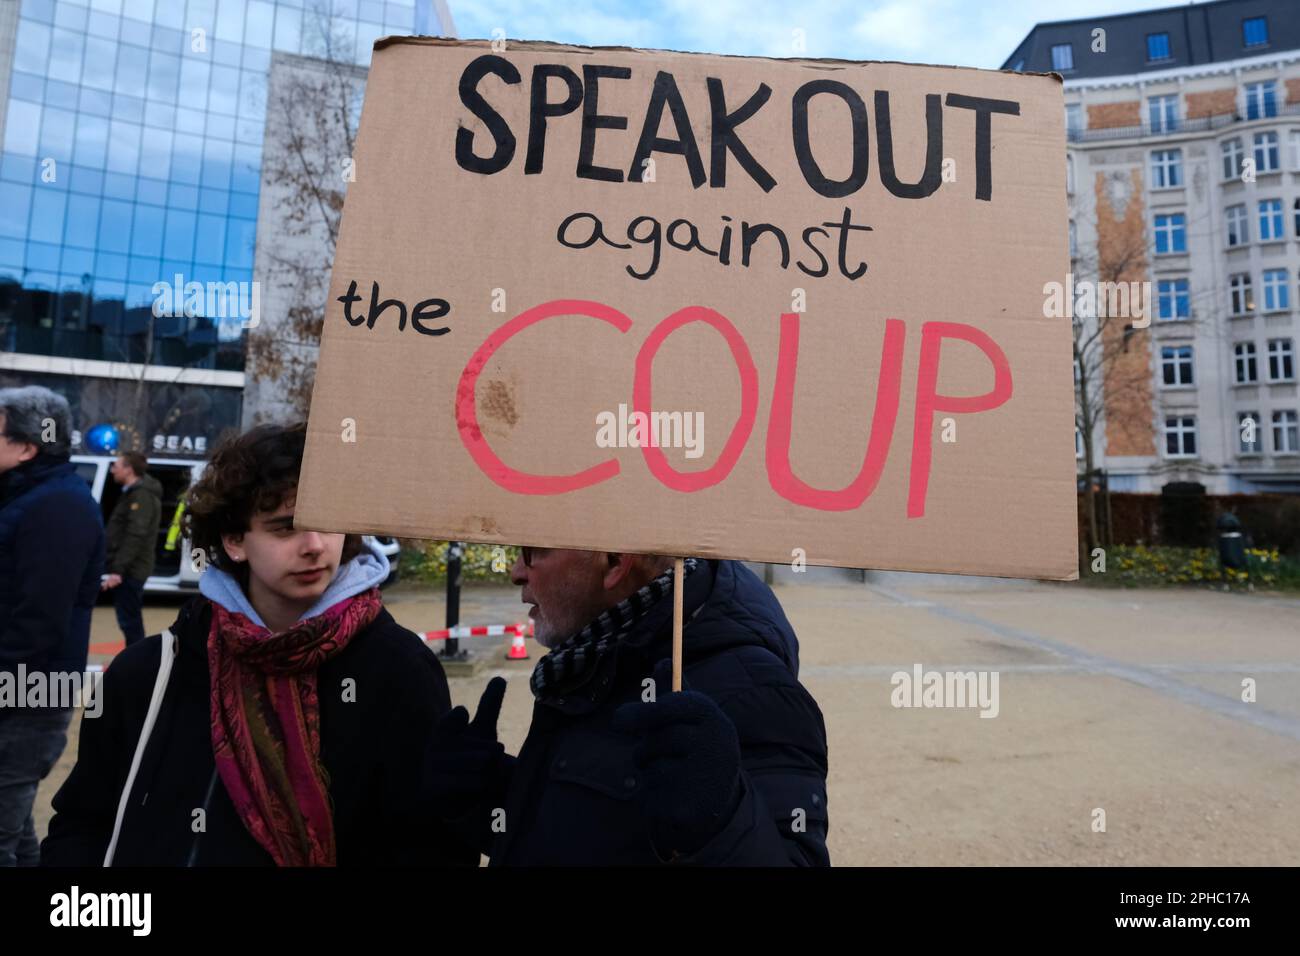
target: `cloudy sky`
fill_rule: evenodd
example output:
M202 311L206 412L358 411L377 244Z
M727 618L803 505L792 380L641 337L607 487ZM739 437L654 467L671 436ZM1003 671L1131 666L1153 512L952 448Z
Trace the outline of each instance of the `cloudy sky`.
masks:
M808 56L889 60L998 68L1036 22L1087 17L1174 5L1177 0L852 0L810 0L801 3L773 0L447 0L460 37L490 39L499 28L509 38L782 57L797 55L792 43L801 29Z

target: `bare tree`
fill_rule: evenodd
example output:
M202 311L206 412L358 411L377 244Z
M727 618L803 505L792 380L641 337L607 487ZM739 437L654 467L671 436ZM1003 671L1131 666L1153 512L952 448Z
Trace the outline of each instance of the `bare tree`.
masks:
M139 374L135 384L135 391L133 405L134 422L144 423L146 419L146 412L147 390L146 386L148 369L152 365L155 347L156 323L156 318L151 308L148 316L145 332L144 354L141 360Z
M1075 423L1081 437L1089 551L1100 543L1096 495L1099 430L1109 413L1111 428L1131 432L1150 426L1146 418L1132 414L1132 410L1149 407L1151 389L1149 364L1140 353L1130 353L1131 338L1137 331L1130 310L1109 308L1109 297L1103 294L1095 309L1075 309L1072 317L1076 412ZM1108 249L1106 254L1081 257L1074 262L1076 282L1092 282L1097 289L1124 285L1144 277L1147 264L1145 243L1125 242L1121 247Z
M290 416L305 417L310 402L334 256L351 164L366 71L353 64L354 41L350 31L320 3L304 15L304 46L311 56L284 58L284 68L274 72L268 95L266 136L263 149L262 186L274 208L273 242L260 244L268 283L266 320L249 332L245 372L251 381L274 384L278 405Z
M1084 480L1089 552L1102 543L1096 496L1100 454L1098 446L1101 427L1136 442L1152 436L1153 368L1150 348L1137 337L1149 335L1156 308L1147 284L1153 249L1145 226L1139 174L1119 172L1096 179L1095 232L1100 240L1088 249L1071 250L1076 302L1072 303L1076 420L1083 453L1080 477ZM1192 294L1189 288L1189 322L1198 323L1206 300L1213 301L1213 289ZM1117 210L1107 194L1110 185L1118 185L1132 197ZM1089 305L1080 305L1079 296L1085 292L1092 298Z

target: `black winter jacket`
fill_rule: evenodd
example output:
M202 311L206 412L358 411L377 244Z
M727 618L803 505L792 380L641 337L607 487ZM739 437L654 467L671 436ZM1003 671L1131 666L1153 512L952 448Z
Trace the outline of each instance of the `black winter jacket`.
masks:
M479 851L452 843L434 816L423 811L418 794L423 755L433 726L451 708L446 680L435 655L382 609L377 618L319 670L321 757L328 774L339 865L396 865L479 864ZM116 850L114 865L272 865L271 856L248 834L216 772L211 743L206 643L212 614L210 601L200 596L184 607L172 629L180 646L157 722L137 775ZM123 650L105 673L103 713L97 718L82 718L77 764L53 800L54 816L42 848L42 865L101 866L109 842L119 800L147 711L160 658L161 640L156 635ZM195 832L195 809L204 808L206 832ZM345 679L354 679L354 700L345 700Z
M827 746L823 717L815 701L798 680L798 642L773 592L741 563L703 560L699 569L687 578L684 600L684 681L687 689L708 695L734 723L740 743L743 797L733 816L706 846L678 863L705 865L827 865ZM639 783L632 753L637 740L612 729L613 714L622 704L642 699L643 681L671 651L671 600L664 599L653 608L585 686L562 701L535 703L530 731L517 759L506 758L495 789L475 813L489 827L476 831L493 865L576 864L640 865L663 862L654 850L636 798ZM496 829L492 832L492 809L505 810ZM646 633L653 635L643 648L632 646Z
M42 455L0 475L0 670L14 671L21 662L29 672L81 672L86 668L91 616L98 593L104 560L105 537L99 508L71 462Z

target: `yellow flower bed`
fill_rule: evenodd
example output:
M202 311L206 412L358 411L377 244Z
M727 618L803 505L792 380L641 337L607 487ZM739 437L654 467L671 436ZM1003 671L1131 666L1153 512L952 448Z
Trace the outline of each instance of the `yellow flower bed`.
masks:
M504 584L510 584L509 570L518 558L518 548L510 546L467 544L462 546L461 581L485 581ZM448 541L403 540L401 558L401 575L402 579L430 583L445 583L447 573Z
M1147 586L1165 584L1226 584L1243 587L1249 584L1261 588L1300 588L1300 562L1282 557L1276 549L1251 548L1246 551L1248 569L1242 570L1221 567L1217 552L1207 548L1195 549L1141 545L1113 547L1107 550L1107 573L1090 575L1097 582Z

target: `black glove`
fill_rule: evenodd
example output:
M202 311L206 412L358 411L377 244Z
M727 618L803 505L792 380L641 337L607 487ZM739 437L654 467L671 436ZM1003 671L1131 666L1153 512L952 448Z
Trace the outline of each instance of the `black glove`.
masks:
M662 859L668 860L700 850L725 827L737 809L743 792L740 774L740 748L734 724L710 697L687 690L671 692L671 660L665 659L655 669L656 702L632 702L619 707L614 716L614 729L640 737L632 755L645 783L641 790L642 809L648 821L654 849Z
M491 790L504 758L504 746L497 741L496 726L506 687L506 680L496 676L487 684L472 722L465 707L456 706L440 720L427 748L424 773L424 791L439 815L448 820L461 817Z

